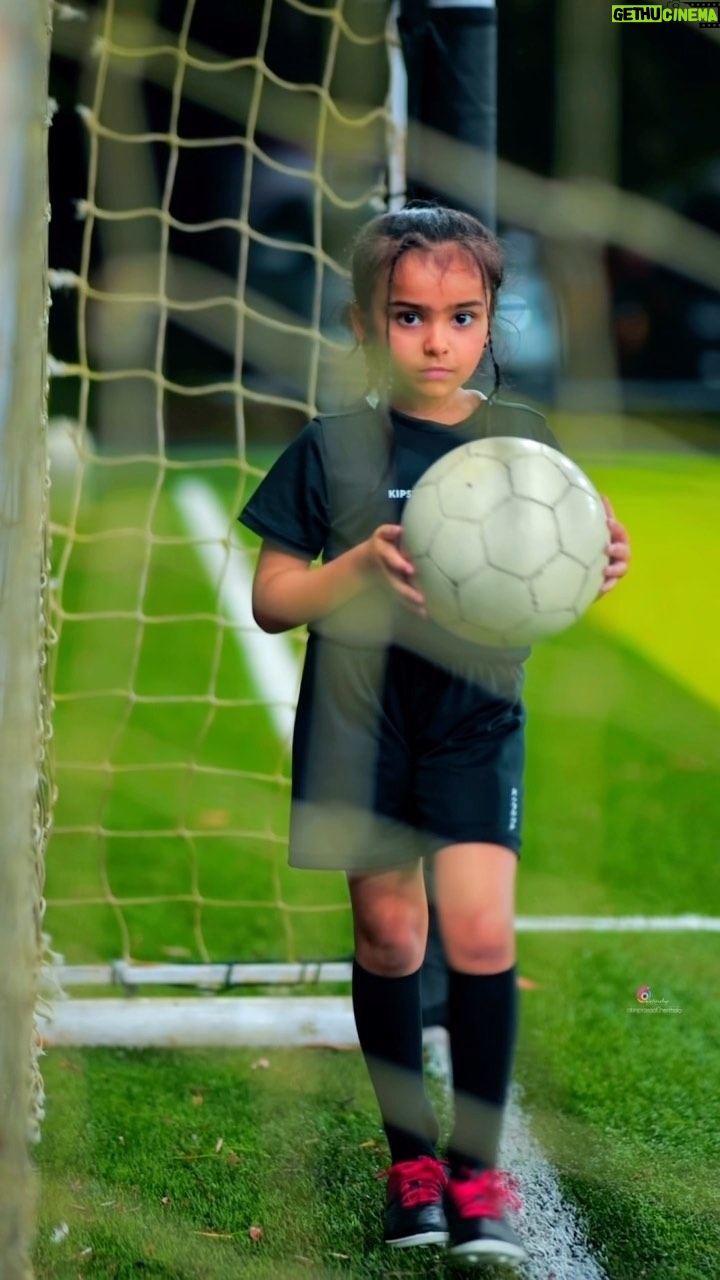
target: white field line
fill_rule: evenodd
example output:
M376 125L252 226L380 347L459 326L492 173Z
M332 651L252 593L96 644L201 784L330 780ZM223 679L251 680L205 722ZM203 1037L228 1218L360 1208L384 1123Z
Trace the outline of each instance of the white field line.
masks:
M676 916L619 916L615 917L571 916L518 916L515 923L517 932L547 932L552 933L575 932L720 932L720 917L712 917L693 914L685 914Z
M196 547L215 584L219 584L219 603L225 613L243 629L235 633L260 693L272 706L273 719L284 741L291 730L292 714L297 686L297 663L284 636L267 636L258 630L250 612L250 577L243 553L232 550L228 535L228 517L212 490L199 480L184 481L176 490L176 499L186 524L195 538L204 540ZM576 1213L564 1199L554 1173L531 1134L529 1124L518 1103L518 1092L514 1090L506 1113L502 1157L519 1179L524 1204L522 1228L532 1258L523 1271L528 1280L545 1280L552 1274L555 1280L607 1280L587 1249ZM449 1081L447 1057L444 1076Z
M521 1093L519 1085L513 1083L505 1116L500 1155L501 1167L511 1170L519 1183L523 1205L518 1220L518 1231L531 1258L524 1272L529 1280L608 1280L607 1274L589 1250L581 1217L574 1206L565 1199L554 1170L532 1133L529 1119L520 1105Z
M521 1192L522 1207L515 1219L518 1231L529 1255L529 1261L518 1273L526 1280L608 1280L606 1273L589 1251L578 1211L564 1198L554 1171L532 1133L529 1120L521 1106L522 1087L513 1082L505 1113L499 1159L500 1165L516 1178ZM424 1034L427 1069L440 1078L449 1093L453 1081L447 1033L441 1028L431 1028Z
M231 537L232 520L209 485L197 479L184 479L174 489L174 498L184 524L195 542L195 548L217 593L217 608L234 626L233 635L282 744L291 738L298 690L299 670L296 658L284 635L270 635L261 631L252 616L251 601L252 574L248 564L247 552Z
M246 985L321 985L325 983L351 982L352 966L348 961L229 963L152 963L137 965L119 959L112 962L94 965L59 965L55 967L61 986L119 985L128 988L162 986L236 987ZM515 921L516 933L604 933L701 932L720 933L720 918L692 916L662 917L519 917Z

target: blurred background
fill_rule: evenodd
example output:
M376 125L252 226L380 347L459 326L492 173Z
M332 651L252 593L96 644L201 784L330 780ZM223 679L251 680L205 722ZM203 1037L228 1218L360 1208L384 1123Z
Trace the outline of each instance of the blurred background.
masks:
M307 6L283 0L201 0L191 11L171 0L124 0L113 8L113 42L125 52L106 61L102 98L103 143L96 172L99 214L87 248L90 276L104 295L92 300L90 348L121 368L129 343L139 364L156 339L157 308L112 306L110 297L120 277L155 288L162 226L157 219L127 212L167 201L166 288L189 305L168 315L162 366L171 384L198 386L233 381L240 339L228 306L191 307L225 279L232 297L239 270L245 284L240 381L249 437L285 439L306 416L306 407L334 408L359 391L342 358L351 346L344 324L346 248L355 230L390 197L398 201L402 178L388 169L388 154L401 147L405 113L402 59L386 38L387 0L347 0L336 24L330 0ZM424 55L424 94L437 102L435 128L462 134L466 97L479 94L491 140L497 101L497 223L509 260L499 350L508 392L544 403L585 410L624 409L665 419L672 431L680 410L690 431L702 431L720 404L720 296L717 273L702 274L703 246L684 245L693 228L720 233L720 180L715 109L719 31L688 24L612 24L606 3L572 4L572 0L505 0L499 5L496 86L491 48L481 35L463 64L464 29L449 54L457 59L458 93L454 125L441 101L449 92L438 50ZM51 263L78 271L85 225L76 209L87 193L90 130L75 108L86 99L97 70L97 41L108 21L105 5L85 4L85 22L57 22L50 89L58 105L51 136ZM163 412L169 444L233 440L236 412L231 393L209 392L199 401L168 389ZM422 192L468 204L492 219L488 187L469 188L461 160L443 190L443 164L433 152ZM77 361L77 295L70 290L54 297L50 346L58 360ZM132 429L117 404L91 414L90 427L113 449L133 449L145 430L136 411ZM556 178L586 183L591 212L583 225L569 226L551 184ZM200 61L182 66L182 97L172 129L185 140L174 157L169 131L177 69L167 49L180 39ZM52 411L77 417L78 379L54 381ZM640 202L614 208L608 193L617 188ZM408 31L422 6L409 0L403 17ZM269 319L282 324L282 358ZM660 220L663 213L680 215L688 224ZM448 9L431 10L440 24Z

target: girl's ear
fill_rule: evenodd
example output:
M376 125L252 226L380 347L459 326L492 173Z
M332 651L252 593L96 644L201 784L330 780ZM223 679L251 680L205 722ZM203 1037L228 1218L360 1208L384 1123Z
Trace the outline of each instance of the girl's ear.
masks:
M349 311L349 317L352 330L354 336L359 345L363 345L368 337L368 332L360 309L357 303L353 302L350 306Z

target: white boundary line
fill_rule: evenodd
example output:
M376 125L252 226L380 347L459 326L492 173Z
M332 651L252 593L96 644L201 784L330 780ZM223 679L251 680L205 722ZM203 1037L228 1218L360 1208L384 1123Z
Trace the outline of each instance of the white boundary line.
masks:
M517 1218L518 1230L531 1259L520 1271L525 1280L607 1280L607 1275L589 1251L581 1218L575 1207L564 1198L553 1168L532 1133L529 1119L521 1107L522 1087L513 1081L504 1117L499 1163L519 1181L523 1206ZM447 1032L441 1028L433 1028L424 1033L427 1070L440 1079L447 1090L451 1089L452 1072Z
M227 619L235 625L234 637L281 742L288 743L292 734L299 679L298 662L284 634L272 635L262 632L253 618L251 604L252 574L248 562L248 552L230 537L233 521L209 485L197 479L182 479L173 490L173 496L184 524L195 542L195 549L206 570L212 586L217 590L217 607Z
M703 916L695 914L683 914L676 916L619 916L615 917L569 916L517 916L516 921L516 932L545 932L552 933L575 932L634 932L641 933L664 932L720 932L720 917Z

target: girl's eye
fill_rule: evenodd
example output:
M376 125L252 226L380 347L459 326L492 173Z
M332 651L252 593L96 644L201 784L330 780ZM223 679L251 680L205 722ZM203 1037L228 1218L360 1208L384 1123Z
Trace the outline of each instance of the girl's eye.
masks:
M404 311L396 314L396 319L402 326L412 327L421 322L421 318L418 312L412 311Z
M462 327L466 327L474 321L474 313L466 312L456 314L455 321Z

